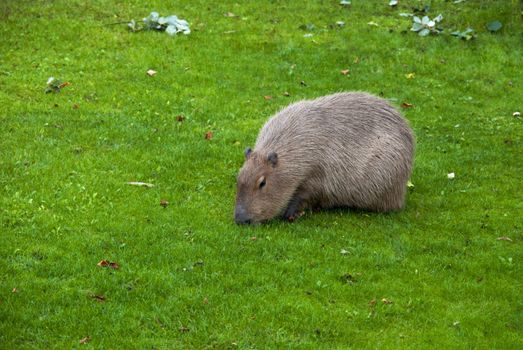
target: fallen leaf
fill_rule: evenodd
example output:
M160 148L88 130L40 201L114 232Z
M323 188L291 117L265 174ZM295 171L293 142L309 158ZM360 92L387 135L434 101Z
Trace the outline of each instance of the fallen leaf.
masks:
M254 236L250 238L251 241L255 241L258 239L256 238L258 237Z
M169 202L167 200L163 199L160 201L160 205L165 208L169 205Z
M75 109L79 109L79 104L75 103L76 104L73 104L72 108Z
M407 102L403 102L401 105L402 108L409 108L413 107L413 104Z
M283 96L288 97L290 96L290 93L289 92L285 92L284 91Z
M16 287L12 289L12 293L17 293L18 291Z
M53 92L57 93L61 91L61 89L67 86L72 85L68 82L63 82L60 80L53 77L50 77L47 82L47 86L45 90L45 93L49 93Z
M369 301L369 306L375 306L376 302L376 299L373 299Z
M508 241L512 242L512 239L508 237L504 236L500 237L498 237L497 240Z
M183 122L185 120L185 116L181 115L177 115L179 116L176 116L176 120L179 122Z
M350 71L348 70L350 69L346 69L342 70L339 72L343 75L348 75Z
M267 100L271 100L272 98L272 96L268 95L264 96L264 99Z
M393 302L388 299L384 298L381 299L382 303L387 304L392 304Z
M521 113L517 111L513 113L513 117L520 117L521 115Z
M138 186L150 188L154 187L154 185L150 183L140 182L127 182L128 185Z
M351 1L349 0L341 0L340 3L340 5L345 6L351 5Z
M502 23L499 21L492 21L487 24L487 29L492 32L494 32L499 31L502 27Z
M231 12L228 12L223 15L226 17L231 17L229 18L237 17L237 15L235 15L235 14Z
M398 0L390 0L389 2L389 6L394 7L398 5Z
M453 172L449 173L448 173L447 177L449 178L447 179L454 179L455 177L455 173Z
M110 262L107 260L101 260L97 265L97 266L104 267L109 267L114 269L118 269L119 267L119 265L115 262Z
M348 284L352 284L358 281L354 278L354 276L349 273L347 273L341 276L340 277L341 282L347 283Z
M367 23L368 25L378 27L379 25L379 24L373 21L371 21Z
M85 344L91 341L92 339L89 337L84 337L86 338L82 338L79 342L81 344Z
M410 188L414 188L415 187L413 183L409 180L407 183L407 187Z
M415 73L407 73L409 74L405 74L405 77L408 79L413 79L415 77Z
M211 140L213 138L213 134L212 131L207 131L204 136L205 139L207 140Z
M152 76L151 77L157 74L157 71L150 69L149 70L148 69L146 73L148 76Z
M106 297L102 295L99 295L91 294L90 297L100 302L102 302L106 301Z
M109 265L109 267L115 269L119 269L119 264L118 264L115 262L110 262Z
M341 249L340 254L345 255L349 254L349 251L345 250L346 249Z
M105 267L109 266L109 262L106 260L101 260L97 265L97 266L104 267Z

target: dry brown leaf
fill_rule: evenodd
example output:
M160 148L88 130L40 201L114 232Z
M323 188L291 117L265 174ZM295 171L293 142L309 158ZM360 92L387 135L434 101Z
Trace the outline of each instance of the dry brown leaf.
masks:
M105 267L109 266L109 262L106 260L101 260L97 265L97 266L104 267Z
M65 87L69 86L72 84L69 82L65 82L63 83L58 86L60 90L61 89Z
M119 264L115 262L108 262L110 261L103 259L105 260L101 260L97 265L97 266L104 267L109 267L115 269L119 269Z
M268 95L264 96L264 99L267 100L271 100L272 98L272 96Z
M184 116L180 114L181 115L176 116L176 120L179 122L183 122L185 120L185 116Z
M84 337L86 338L82 338L79 342L81 344L85 344L91 341L92 339L89 337Z
M12 293L17 293L18 291L16 287L12 289Z
M167 200L163 199L160 201L160 205L165 208L169 205L169 202Z
M206 140L211 140L213 138L213 134L212 131L207 131L204 136Z
M409 108L413 107L413 104L407 102L403 102L401 105L402 108Z
M92 294L89 296L95 300L100 301L98 302L102 302L106 301L106 297L102 295L98 295Z
M369 301L369 306L375 306L376 302L376 299L373 299Z

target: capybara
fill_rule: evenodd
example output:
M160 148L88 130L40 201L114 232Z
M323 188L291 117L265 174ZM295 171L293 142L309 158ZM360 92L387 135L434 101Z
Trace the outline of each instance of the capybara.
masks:
M235 221L240 224L258 223L280 216L292 221L305 208L323 208L346 207L379 212L398 210L404 207L407 182L411 174L414 151L414 135L408 124L398 111L384 99L362 92L345 92L291 104L269 119L260 131L254 149L246 148L245 161L238 175L235 214Z

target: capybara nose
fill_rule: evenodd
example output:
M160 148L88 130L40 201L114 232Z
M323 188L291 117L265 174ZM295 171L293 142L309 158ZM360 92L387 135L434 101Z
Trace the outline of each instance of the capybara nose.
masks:
M239 205L235 207L235 222L238 224L250 224L251 222L251 220L247 214L247 213L243 207Z

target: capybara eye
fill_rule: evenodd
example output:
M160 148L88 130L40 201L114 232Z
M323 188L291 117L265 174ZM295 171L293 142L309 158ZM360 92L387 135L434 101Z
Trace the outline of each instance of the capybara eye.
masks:
M259 189L262 189L266 184L266 179L263 177L262 177L260 182L259 183Z

